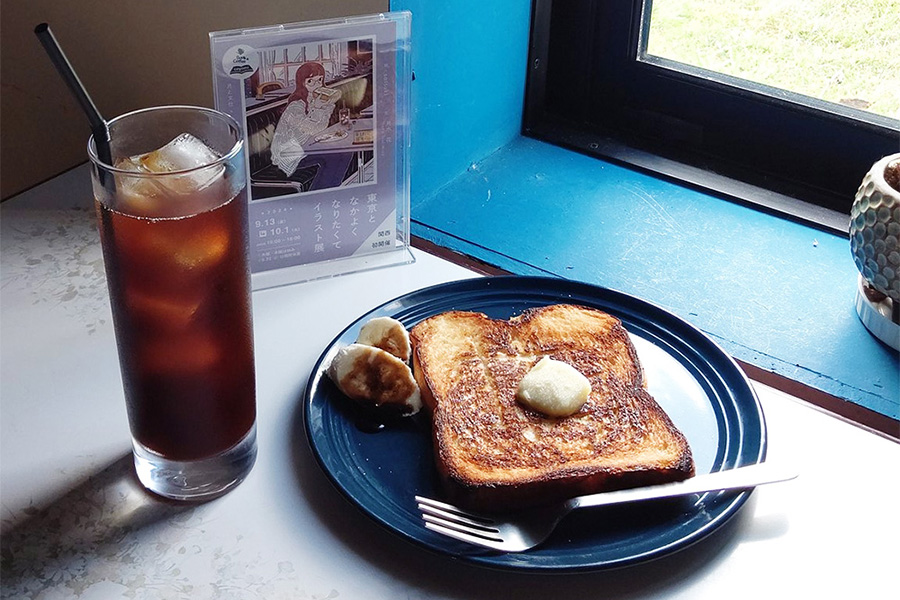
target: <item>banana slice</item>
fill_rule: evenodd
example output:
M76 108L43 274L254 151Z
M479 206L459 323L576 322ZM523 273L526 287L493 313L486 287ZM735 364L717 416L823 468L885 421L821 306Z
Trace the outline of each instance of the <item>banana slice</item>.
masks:
M411 355L411 348L409 336L405 327L396 319L389 317L376 317L364 324L359 333L357 343L376 347L386 351L403 361L408 362Z
M340 349L334 357L326 372L331 379L344 394L363 405L395 410L405 417L416 413L423 407L418 386L408 365L397 357L384 350L371 346L355 343Z

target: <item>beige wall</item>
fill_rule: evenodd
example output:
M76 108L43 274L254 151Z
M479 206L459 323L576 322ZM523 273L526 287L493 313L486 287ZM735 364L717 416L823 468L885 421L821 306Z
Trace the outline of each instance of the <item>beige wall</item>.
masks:
M32 30L37 24L47 21L102 114L108 118L144 106L172 103L213 106L208 32L221 30L381 12L389 10L389 0L264 0L256 3L243 0L65 0L4 0L0 17L0 194L3 199L86 161L85 146L91 129L79 107L53 68Z

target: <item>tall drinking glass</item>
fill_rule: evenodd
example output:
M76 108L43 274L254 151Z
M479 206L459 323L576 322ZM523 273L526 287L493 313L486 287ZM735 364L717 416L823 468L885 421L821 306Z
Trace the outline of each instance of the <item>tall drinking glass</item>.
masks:
M94 138L88 143L92 180L137 474L144 487L162 496L182 500L199 500L217 496L240 482L252 468L256 455L256 404L246 206L247 196L243 138L238 123L223 113L199 107L169 106L131 112L109 122L112 165L99 159Z

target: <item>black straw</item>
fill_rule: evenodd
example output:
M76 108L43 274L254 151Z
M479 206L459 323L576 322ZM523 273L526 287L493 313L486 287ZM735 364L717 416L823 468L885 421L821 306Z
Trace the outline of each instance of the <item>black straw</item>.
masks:
M111 153L109 143L110 139L108 126L106 120L102 117L55 38L47 23L41 23L35 27L34 31L57 70L74 95L89 119L97 154L101 162L111 166Z

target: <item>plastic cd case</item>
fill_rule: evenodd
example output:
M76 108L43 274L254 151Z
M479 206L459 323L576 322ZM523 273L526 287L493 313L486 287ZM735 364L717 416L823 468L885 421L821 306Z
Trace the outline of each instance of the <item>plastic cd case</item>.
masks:
M249 253L254 290L414 261L409 245L409 195L410 13L397 12L374 15L210 33L210 39L216 109L233 116L244 128L248 195Z

